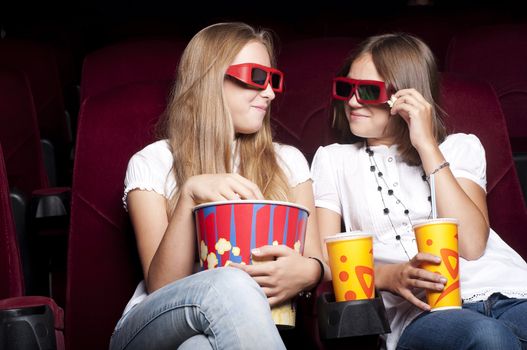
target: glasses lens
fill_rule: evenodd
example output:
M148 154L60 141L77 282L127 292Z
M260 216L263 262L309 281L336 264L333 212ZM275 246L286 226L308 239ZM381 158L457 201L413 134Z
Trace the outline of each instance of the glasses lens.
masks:
M350 96L353 88L353 84L346 82L340 81L336 81L335 84L335 89L337 96L344 97L346 98Z
M370 101L378 100L378 99L380 95L380 87L375 85L359 85L358 90L358 92L360 99Z
M262 86L265 84L267 77L267 72L261 69L257 68L253 68L252 70L251 79L254 83Z
M281 76L278 74L272 74L271 79L272 88L275 89L279 89L281 81Z

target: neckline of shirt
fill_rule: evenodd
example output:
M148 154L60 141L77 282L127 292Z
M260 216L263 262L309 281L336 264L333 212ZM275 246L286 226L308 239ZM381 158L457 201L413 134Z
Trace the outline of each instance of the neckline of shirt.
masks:
M390 155L394 156L399 154L398 153L398 149L399 145L395 144L389 146L380 144L382 145L376 145L368 146L375 154Z

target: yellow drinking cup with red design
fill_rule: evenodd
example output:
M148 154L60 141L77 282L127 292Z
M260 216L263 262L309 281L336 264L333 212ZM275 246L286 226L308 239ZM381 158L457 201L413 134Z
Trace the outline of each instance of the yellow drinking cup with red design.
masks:
M335 295L336 302L367 299L372 299L375 297L373 248L372 235L357 231L346 233L341 233L334 236L327 237L325 241L327 248L330 268L332 273L333 286Z
M442 262L438 265L432 264L422 264L422 268L428 271L438 273L448 280L443 290L438 292L427 290L427 301L433 311L449 309L461 309L461 303L460 279L459 270L458 237L458 220L451 218L437 218L414 223L413 227L419 252L428 253L440 257Z

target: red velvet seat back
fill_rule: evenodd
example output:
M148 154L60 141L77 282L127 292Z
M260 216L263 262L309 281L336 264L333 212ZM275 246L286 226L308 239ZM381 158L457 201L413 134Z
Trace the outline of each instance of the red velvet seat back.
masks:
M16 187L29 197L32 191L39 188L47 187L48 183L43 163L40 142L40 136L32 96L26 75L18 70L13 69L9 70L0 70L0 142L3 148L10 187Z
M524 227L527 227L527 214L512 157L505 120L496 94L489 84L478 81L469 80L452 74L443 74L442 84L443 106L449 116L446 120L450 132L457 132L472 133L479 137L486 151L487 169L487 201L491 227L526 260L527 256L527 235Z
M15 67L24 72L27 76L32 95L34 99L35 111L37 116L38 124L42 138L48 139L54 144L56 148L63 147L68 144L71 140L65 114L65 110L58 67L57 58L54 53L53 49L43 44L28 41L8 39L9 40L0 40L0 67L5 65Z
M451 41L447 56L446 71L458 73L489 81L496 91L502 106L506 118L513 151L523 152L527 151L527 124L525 120L527 113L527 47L526 43L527 33L527 24L519 25L505 25L479 28L456 35Z
M0 282L0 300L6 298L23 296L24 283L20 256L15 228L9 195L9 188L2 149L0 145Z
M68 282L66 308L66 336L68 349L107 349L112 331L126 304L142 276L132 229L122 203L124 177L129 159L135 153L154 140L153 126L166 106L169 84L165 82L150 83L135 83L110 90L85 100L81 108L73 181L68 260Z
M351 38L320 38L292 42L283 45L278 61L278 66L284 73L284 93L278 95L272 106L273 122L277 141L297 146L305 155L310 162L319 146L334 142L331 129L331 112L330 114L332 80L343 64L346 57L357 43L357 39Z
M2 149L0 145L0 312L7 311L2 316L2 345L10 349L17 346L32 344L30 340L21 341L16 337L31 336L32 340L39 341L38 348L42 345L49 344L48 339L55 337L54 349L64 350L63 324L63 311L51 298L39 296L24 296L24 278L17 234L16 234L9 194L9 188ZM32 307L41 307L48 306L53 316L53 320L49 323L43 321L41 310L37 314Z
M131 41L117 43L98 50L87 55L83 64L81 83L81 102L88 97L96 95L111 88L133 82L143 82L161 80L170 80L175 77L177 65L185 46L183 42L165 39L139 39Z

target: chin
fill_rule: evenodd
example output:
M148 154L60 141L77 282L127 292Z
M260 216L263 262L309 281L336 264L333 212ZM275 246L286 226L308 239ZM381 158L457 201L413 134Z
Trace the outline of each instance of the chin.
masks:
M257 133L262 127L261 123L260 125L256 126L246 126L241 128L237 128L235 132L239 134L243 134L247 135Z
M365 138L369 138L371 137L371 133L366 130L363 129L365 128L357 127L356 125L352 125L352 123L350 123L350 130L352 134L358 137Z

